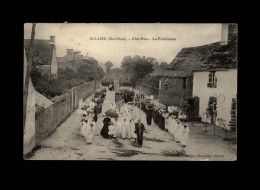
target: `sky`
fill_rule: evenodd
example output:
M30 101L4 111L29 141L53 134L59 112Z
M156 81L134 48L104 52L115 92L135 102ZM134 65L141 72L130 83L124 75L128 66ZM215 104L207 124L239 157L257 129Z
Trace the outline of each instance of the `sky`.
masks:
M137 55L155 58L159 63L164 62L170 63L181 50L182 48L199 46L220 41L221 37L221 24L180 24L144 23L133 24L129 23L124 24L112 23L65 23L37 23L35 31L35 39L50 39L50 35L55 36L56 52L58 57L64 56L66 53L66 49L72 49L75 51L81 51L81 54L93 57L100 63L104 63L110 60L113 64L113 68L120 67L123 56L133 56ZM24 23L24 39L30 39L31 35L32 25L31 23ZM108 40L110 37L116 38L115 37L125 38L128 40ZM170 38L174 40L152 40L152 38L158 39L158 37L163 38ZM99 37L106 37L106 40L92 40L89 38L97 38ZM147 38L150 40L140 40L141 37ZM133 37L139 38L139 40L132 40Z

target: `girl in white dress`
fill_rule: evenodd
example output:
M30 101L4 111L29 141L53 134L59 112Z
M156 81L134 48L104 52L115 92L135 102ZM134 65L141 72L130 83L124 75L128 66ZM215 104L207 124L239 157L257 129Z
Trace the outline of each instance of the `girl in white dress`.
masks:
M117 131L116 135L117 137L121 137L121 133L122 127L121 121L118 119L116 121L116 133Z
M80 134L85 138L86 137L85 130L86 132L87 122L88 122L84 117L80 123L81 128L80 129Z
M86 128L86 140L87 144L92 144L93 138L95 131L95 121L90 121L92 122L88 122L88 124Z
M121 134L123 139L125 139L127 134L126 135L127 131L128 123L126 119L127 118L124 118L122 123Z
M136 143L137 140L137 135L135 132L134 134L135 128L134 120L132 119L131 119L129 125L130 123L130 125L131 138L134 138Z
M130 139L132 138L131 129L131 125L130 121L131 123L131 119L129 116L127 119L127 128L126 135L127 133L127 138Z
M186 146L187 140L188 138L189 128L187 124L184 124L181 131L180 141L184 149Z
M109 139L111 139L114 135L114 131L115 133L114 128L114 123L113 125L112 121L108 127L109 131L108 133L109 135Z
M172 119L173 121L172 117L169 116L166 121L165 129L166 127L168 131L170 134L172 134L173 130L173 123Z
M172 134L174 137L175 139L175 134L177 129L177 125L178 125L175 117L173 115L172 117Z
M177 124L176 125L176 131L175 129L174 137L177 143L181 142L180 141L180 136L182 127L183 127L180 121L178 120L176 120Z
M163 116L165 119L165 130L167 130L168 132L169 128L168 130L169 126L169 116L168 118L169 114L168 113L164 113Z

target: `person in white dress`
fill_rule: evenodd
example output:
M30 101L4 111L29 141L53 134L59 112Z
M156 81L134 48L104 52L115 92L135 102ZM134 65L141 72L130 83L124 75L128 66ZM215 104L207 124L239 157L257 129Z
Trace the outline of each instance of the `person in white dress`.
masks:
M116 121L116 135L117 137L121 137L122 128L122 124L120 120L120 119L117 118Z
M182 144L182 148L185 148L186 146L187 141L189 132L189 128L187 124L183 124L180 135L180 143Z
M87 123L88 121L84 118L83 117L80 123L81 128L80 129L80 133L85 139L86 135L85 137L86 134L85 133L87 125Z
M131 125L130 120L132 122L131 118L129 117L131 116L127 117L127 124L126 137L130 140L132 138L131 129Z
M177 125L178 125L175 117L173 116L172 115L171 127L172 125L171 133L174 137L175 139L175 134L177 129Z
M168 131L171 135L172 134L173 128L173 124L172 120L173 120L171 116L168 116L167 120L166 121L165 127Z
M175 129L174 137L177 143L181 142L180 141L180 136L182 127L183 127L180 121L178 120L176 120L177 124L176 125L176 131Z
M125 139L127 135L127 131L128 123L126 118L124 118L122 124L121 134L123 139Z
M135 127L134 120L133 119L129 120L129 121L131 136L131 138L134 138L136 143L137 139L137 134L135 132Z
M114 135L115 134L114 127L114 123L113 125L112 121L108 127L109 131L108 133L109 135L109 139L111 139Z
M170 122L169 117L169 113L163 113L163 115L162 115L165 119L165 130L168 131L169 129L168 130L169 126L169 120Z
M95 131L95 121L93 120L89 122L88 123L86 129L86 130L85 134L86 132L86 138L85 136L86 140L87 145L88 144L92 144L93 138Z

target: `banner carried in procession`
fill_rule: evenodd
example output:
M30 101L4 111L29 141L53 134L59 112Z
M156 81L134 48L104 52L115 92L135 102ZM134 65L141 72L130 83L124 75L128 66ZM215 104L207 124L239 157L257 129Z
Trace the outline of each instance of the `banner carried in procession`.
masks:
M119 79L114 79L114 88L115 92L119 92L120 88L119 83Z

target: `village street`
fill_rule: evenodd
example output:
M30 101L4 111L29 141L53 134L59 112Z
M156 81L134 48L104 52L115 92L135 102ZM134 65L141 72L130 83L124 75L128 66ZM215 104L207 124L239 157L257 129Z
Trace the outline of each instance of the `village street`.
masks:
M81 115L76 111L74 111L67 120L58 127L51 135L41 142L41 145L28 160L182 160L236 160L236 145L232 145L231 143L209 133L205 133L203 128L190 123L190 131L186 149L186 155L182 154L180 145L174 141L171 134L162 130L153 123L151 127L146 125L145 113L141 111L141 119L145 126L144 139L142 148L138 148L132 139L121 139L121 138L109 140L110 139L105 139L99 134L103 126L102 117L99 117L96 126L95 134L93 140L93 144L87 145L84 139L80 134L80 125ZM108 110L111 103L115 102L115 91L108 91L103 104L102 113ZM134 107L134 113L139 113L138 108ZM90 99L94 96L92 95L89 99Z

